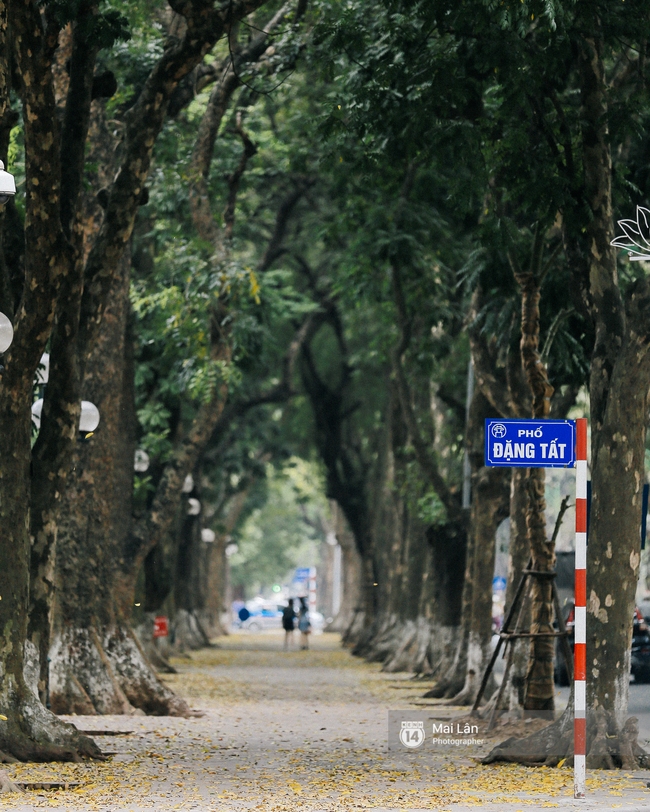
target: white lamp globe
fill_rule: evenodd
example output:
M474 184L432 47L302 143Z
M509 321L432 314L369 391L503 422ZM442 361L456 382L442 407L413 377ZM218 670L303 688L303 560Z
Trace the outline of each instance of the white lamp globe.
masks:
M49 379L50 357L49 353L44 353L41 358L39 366L36 371L36 383L39 385L43 385L47 383Z
M195 498L190 498L188 501L187 515L194 516L199 515L201 509L201 504L199 500Z
M239 550L238 544L235 542L230 542L225 548L225 553L227 557L230 557L238 552Z
M213 543L216 537L215 533L212 529L208 528L203 528L201 531L201 538L203 542L209 543Z
M6 203L10 198L16 194L16 190L15 179L13 175L5 170L4 163L0 160L0 205Z
M94 431L97 427L100 421L99 411L95 405L87 401L82 401L81 406L81 412L79 426L79 431L84 433ZM43 399L39 398L32 406L32 418L37 428L40 428L42 408L43 408Z
M36 401L35 401L31 408L32 415L32 419L37 428L40 428L42 408L43 408L43 400L44 399L40 398Z
M194 481L191 473L185 477L182 488L182 493L189 493L193 490L194 486Z
M137 449L135 452L134 463L134 470L139 473L143 473L147 471L149 467L150 461L149 455L145 451L141 449Z
M93 403L86 401L81 401L81 412L79 426L79 432L93 432L97 427L100 421L100 415L98 409Z
M0 312L0 353L4 353L8 349L12 342L14 333L12 324L8 317L3 313Z

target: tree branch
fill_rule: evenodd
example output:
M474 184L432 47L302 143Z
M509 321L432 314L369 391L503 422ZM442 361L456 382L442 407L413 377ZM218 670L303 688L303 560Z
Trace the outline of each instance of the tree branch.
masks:
M420 467L446 508L448 519L452 521L461 519L461 507L458 498L451 492L439 471L434 455L433 449L428 446L421 433L411 402L411 395L403 365L403 356L409 344L412 330L410 321L407 316L400 270L396 261L392 261L391 266L394 296L400 330L400 342L393 352L393 371L396 379L398 396L403 419L409 433L417 461Z
M80 349L87 355L100 321L113 274L132 231L143 188L148 174L154 144L164 122L170 97L179 83L200 61L210 48L242 18L264 4L265 0L233 0L226 5L215 6L207 0L186 0L174 4L173 8L186 18L186 31L181 41L169 39L163 55L150 74L137 101L127 114L124 159L109 193L104 219L97 238L88 258L81 316Z
M281 203L277 213L274 228L263 256L258 266L258 272L262 273L270 268L273 263L283 252L282 245L290 217L298 203L315 181L309 178L300 178L296 186Z
M48 47L40 11L34 2L10 4L9 10L15 61L24 113L25 155L25 240L28 247L25 256L25 282L22 299L16 319L14 341L6 356L6 368L3 374L3 389L18 406L31 392L33 376L50 334L60 282L69 269L69 254L60 226L60 192L59 127L51 73L47 57Z
M81 187L84 164L86 140L89 126L93 78L94 69L98 47L90 46L83 32L87 25L87 18L96 13L96 5L92 3L85 3L81 6L79 19L73 24L72 49L69 71L69 82L61 138L61 221L64 232L69 239Z
M244 65L258 61L266 51L268 36L285 19L291 5L286 4L275 14L262 31L255 36L247 46L235 49L222 63L219 81L213 90L200 123L191 161L190 178L190 204L194 223L200 236L207 242L216 246L219 240L219 233L210 204L207 185L207 180L214 150L214 146L220 126L231 99L241 83L240 72Z

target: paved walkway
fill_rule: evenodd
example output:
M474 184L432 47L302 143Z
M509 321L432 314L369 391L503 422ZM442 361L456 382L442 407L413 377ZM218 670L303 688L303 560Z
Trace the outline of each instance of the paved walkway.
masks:
M33 790L21 796L0 796L0 808L26 812L49 807L70 812L113 812L149 810L180 810L286 812L346 812L356 810L476 810L597 809L650 810L650 774L597 773L589 776L587 801L572 800L572 772L568 769L531 769L509 766L480 766L472 759L490 746L462 752L389 750L387 744L387 710L409 709L428 714L421 704L422 686L413 691L405 676L381 674L379 667L361 662L342 649L335 635L315 636L312 651L282 653L280 634L236 634L220 641L219 647L193 654L190 660L178 660L179 673L165 680L207 715L189 720L146 717L72 717L79 729L128 731L129 735L97 737L103 749L116 753L108 763L72 765L9 765L7 771L15 781L70 781L79 784L75 789L52 791Z

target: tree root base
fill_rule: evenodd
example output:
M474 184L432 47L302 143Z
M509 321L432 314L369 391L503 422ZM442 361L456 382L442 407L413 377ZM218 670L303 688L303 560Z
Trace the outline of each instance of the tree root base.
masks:
M573 763L573 720L570 712L566 711L558 720L525 737L512 736L499 744L480 762L486 764L502 762L522 764L528 766L544 766L551 767ZM588 723L588 738L589 746L586 763L588 769L618 769L633 770L650 768L650 757L638 743L638 720L631 716L619 730L601 706Z
M106 629L67 629L55 638L51 653L50 684L50 699L52 710L59 715L77 714L82 715L111 714L191 717L200 713L190 709L185 700L173 693L155 674L136 635L128 628L114 627Z

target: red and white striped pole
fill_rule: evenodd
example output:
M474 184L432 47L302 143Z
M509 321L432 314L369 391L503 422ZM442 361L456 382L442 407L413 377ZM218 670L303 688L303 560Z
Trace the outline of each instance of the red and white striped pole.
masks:
M586 768L586 574L587 552L587 418L576 419L576 530L575 553L574 668L574 799L585 798Z

